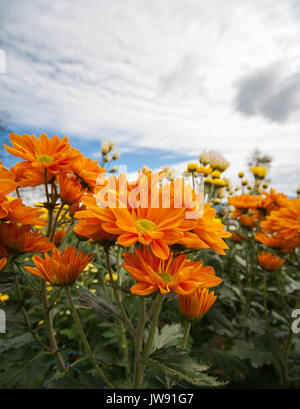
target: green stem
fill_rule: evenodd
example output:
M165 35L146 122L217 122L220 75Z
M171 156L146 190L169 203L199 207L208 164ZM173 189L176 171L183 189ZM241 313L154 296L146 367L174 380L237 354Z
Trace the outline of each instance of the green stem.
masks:
M82 341L87 353L88 353L90 359L94 366L97 373L106 385L112 390L113 386L109 380L107 379L95 358L84 331L79 318L77 311L75 307L71 296L70 291L68 286L66 286L65 289L69 304L76 325Z
M56 304L56 303L58 300L60 293L62 289L62 287L59 287L59 288L55 293L53 297L53 299L50 305L49 306L49 311L53 309Z
M266 289L267 285L267 274L265 270L264 272L263 288L264 304L264 313L265 319L268 323L269 322L268 318L267 307L267 293Z
M141 369L142 365L140 359L143 346L143 337L144 329L146 321L146 316L145 312L146 300L141 296L139 297L140 305L139 314L137 328L137 332L135 340L135 363L134 372L133 389L139 389L142 383L143 379L141 375Z
M48 300L47 295L46 287L46 283L44 280L42 283L42 300L44 308L44 317L45 325L47 329L48 333L48 338L51 346L51 350L56 361L59 369L62 372L66 372L66 367L62 356L58 349L58 348L54 332L53 323L53 321L51 315L51 311Z
M103 273L99 267L99 274L101 285L103 289L106 299L108 299L108 295L107 288L104 277ZM96 243L96 255L98 260L99 266L100 268L101 266L101 259L100 254L99 245L100 244Z
M151 322L148 336L144 350L140 353L140 359L145 358L147 359L152 350L153 343L155 334L157 327L160 313L164 299L164 295L159 293L158 301L155 310L154 309L153 317ZM136 376L138 377L138 381L137 385L138 389L142 384L144 371L146 367L146 363L142 361L142 362L138 363L137 373Z
M263 306L264 304L264 316L267 324L268 330L268 336L274 353L278 360L279 365L281 369L282 382L284 387L286 387L288 379L288 373L286 363L282 355L280 350L277 346L274 339L269 318L268 316L267 301L267 273L264 269L264 282L263 280L264 286L263 293L264 301Z
M191 326L191 322L186 320L185 325L184 331L184 335L181 346L181 350L186 350L186 347L190 331Z
M19 303L21 306L22 311L25 322L28 329L31 334L38 344L41 346L43 350L48 351L50 350L39 338L38 336L32 328L29 318L25 309L23 296L22 295L17 275L15 275L14 278Z
M18 270L26 282L29 284L31 291L35 292L38 295L40 295L41 291L40 290L26 275L22 270L19 264L15 261L14 263L16 266Z
M151 323L147 340L144 350L144 355L147 356L151 353L152 346L156 329L157 327L159 317L162 305L164 299L164 295L159 293L159 297L157 305L155 310L153 314L153 317Z
M185 320L184 330L184 334L181 345L180 347L182 351L185 351L191 327L191 322L187 320ZM173 386L175 382L174 381L167 378L167 385L168 389L172 389Z
M281 300L284 308L288 315L289 313L290 315L290 309L287 303L286 302L285 298L284 289L282 285L282 283L279 275L281 271L281 269L277 269L275 272L275 277L277 285L278 290L279 288L280 296Z
M128 317L124 307L120 299L115 283L113 279L112 269L111 268L109 256L109 248L105 248L105 255L110 281L114 294L116 301L121 313L124 322L128 329L135 338L136 333L135 329L132 324Z
M71 222L69 222L69 226L68 227L65 235L59 247L60 247L61 251L63 251L65 246L65 244L70 232L71 231L73 226L75 222L72 218Z
M56 215L53 225L52 231L50 237L50 241L54 241L53 240L55 234L55 231L58 219L61 212L63 210L64 204L62 203L59 208Z
M126 335L126 330L124 326L124 324L120 319L119 322L119 326L121 342L120 345L126 364L126 375L128 375L129 377L130 371L130 367L128 359L128 345ZM119 288L122 284L122 279L120 271L121 269L121 248L119 245L117 248L117 272L116 270L117 276L117 286L115 287ZM122 303L122 294L120 291L120 300Z
M249 269L249 252L247 242L246 245L246 273L247 285L248 289L251 289L251 277ZM251 291L248 291L246 301L244 312L245 316L247 317L249 313L250 309L251 302L252 298L252 294Z
M62 214L60 218L60 220L58 220L58 226L61 224L64 219L66 215L70 209L71 205L68 205L67 207Z
M158 293L155 298L151 305L146 313L146 321L148 321L151 317L156 308L157 305L160 299L160 293Z

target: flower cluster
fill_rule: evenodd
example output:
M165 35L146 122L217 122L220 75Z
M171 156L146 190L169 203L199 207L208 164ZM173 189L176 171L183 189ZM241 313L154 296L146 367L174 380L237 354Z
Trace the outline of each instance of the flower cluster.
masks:
M209 203L201 204L195 190L184 179L176 178L175 172L167 169L155 175L145 167L135 182L124 181L125 175L105 177L105 169L70 146L68 138L49 137L43 133L40 137L11 133L10 138L12 146L4 145L7 151L23 160L9 170L0 165L0 243L3 260L10 256L14 258L23 253L44 253L43 257L35 255L33 261L35 267L26 266L26 271L52 284L64 286L73 283L93 257L69 247L62 251L58 250L66 240L69 224L79 241L89 240L107 249L116 244L126 248L134 246L134 253L124 252L124 268L137 283L130 289L133 294L144 295L157 291L162 293L173 292L183 297L187 297L201 289L208 289L221 283L221 279L216 276L212 267L204 267L201 261L190 261L184 253L189 249L210 249L222 255L228 247L224 239L230 235L216 217L216 212ZM230 165L223 157L213 152L204 152L199 159L203 166L188 164L188 171L210 174L216 187L223 187L225 183L220 174ZM44 184L46 201L35 207L25 206L19 196L23 187L33 187ZM117 160L119 156L112 142L102 142L101 149L103 167L111 160ZM5 196L13 191L17 192L17 199ZM141 203L142 196L147 200L146 206ZM208 299L200 296L199 301L203 302ZM189 219L187 213L197 214ZM186 305L182 300L178 306ZM165 194L167 188L170 194ZM209 296L209 300L216 299Z
M168 180L164 184L164 171L156 175L144 168L136 182L127 182L125 175L113 176L96 187L94 195L90 194L86 195L81 199L86 208L75 213L75 218L80 220L74 230L79 238L92 240L108 248L115 243L124 247L135 246L134 253L124 253L125 264L123 266L138 283L131 288L132 293L140 295L147 295L158 290L163 294L171 291L183 295L187 295L199 288L209 288L219 284L222 280L215 278L213 268L209 267L210 274L207 274L207 267L203 267L201 262L193 262L188 260L186 256L179 253L188 249L212 249L220 254L225 254L224 250L229 248L223 239L232 235L224 230L225 226L216 220L216 212L208 203L204 205L200 218L200 204L197 200L195 191L184 180L179 178ZM192 219L187 218L188 212L199 213L199 217ZM178 194L178 189L182 189L182 196ZM169 194L164 196L167 189Z
M69 267L72 271L72 275L55 273L52 269L54 265L58 266L56 246L61 246L67 231L63 226L72 223L72 216L80 207L82 196L94 189L97 179L105 170L98 165L97 161L85 158L78 150L71 147L67 137L59 139L56 135L51 138L44 134L37 138L33 135L18 135L13 132L10 136L12 146L5 145L6 150L11 154L24 159L9 170L0 165L0 251L1 255L12 260L20 254L27 253L44 253L45 263L40 262L39 266L44 271L39 275L48 281L64 284L67 282L71 283L81 267L81 263L77 266L78 261L72 251L73 256L68 259ZM33 187L44 184L46 197L46 202L38 204L37 208L24 205L20 197L20 193L23 187ZM17 193L17 198L6 196L14 191ZM70 250L65 250L63 257L68 258ZM48 273L59 278L50 280ZM29 266L30 273L37 275ZM41 259L34 255L34 261ZM5 266L1 264L1 269Z
M197 162L188 163L186 170L180 178L170 166L156 173L145 167L139 171L136 180L128 181L124 173L115 174L115 168L110 165L119 158L114 143L103 141L99 161L88 158L71 146L67 137L23 135L11 133L11 145L5 145L7 152L22 159L9 169L0 164L0 280L12 277L17 291L11 294L0 293L0 304L8 305L18 299L29 332L44 352L51 353L58 369L64 374L72 365L60 345L61 335L54 327L53 317L63 315L66 301L69 307L65 315L72 314L83 346L97 373L107 387L112 388L109 377L117 371L105 368L110 374L107 378L93 352L79 315L90 317L94 310L105 314L105 325L119 325L116 333L120 340L120 349L126 365L125 371L128 378L134 360L133 386L138 389L142 385L145 368L150 362L157 330L164 322L159 319L169 301L176 300L176 313L181 313L184 330L180 353L186 350L186 344L192 322L202 319L216 301L219 286L223 281L224 289L220 296L215 316L225 315L225 322L231 323L226 316L234 303L239 304L234 310L234 335L239 322L250 322L253 310L258 315L260 297L263 293L263 308L265 320L276 296L267 297L268 284L274 291L274 281L278 287L278 293L285 309L290 308L285 299L284 276L289 265L296 271L299 263L300 229L300 198L292 199L272 188L267 191L267 168L249 165L252 182L251 186L243 171L239 173L239 186L234 187L224 174L230 163L220 154L213 151L203 151ZM44 194L39 203L29 207L22 199L24 188L37 188ZM26 312L29 304L33 304L36 315L43 314L32 324ZM86 315L76 313L80 305L89 310ZM166 374L168 387L172 385L170 369ZM80 294L75 306L71 297ZM28 293L34 302L24 302ZM127 344L127 336L132 336L132 344ZM34 326L46 328L37 333ZM288 360L288 352L285 346L284 355ZM229 253L224 262L222 257ZM247 341L250 333L247 328Z
M254 239L266 248L280 251L283 255L286 253L292 253L300 244L300 199L288 199L286 195L277 192L271 188L269 193L266 191L258 195L244 194L237 196L232 196L228 198L228 204L235 208L231 213L231 217L238 220L243 230L254 233ZM268 251L263 251L258 258L260 264L267 270L274 270L282 265L285 260ZM235 233L234 240L239 242L239 235Z

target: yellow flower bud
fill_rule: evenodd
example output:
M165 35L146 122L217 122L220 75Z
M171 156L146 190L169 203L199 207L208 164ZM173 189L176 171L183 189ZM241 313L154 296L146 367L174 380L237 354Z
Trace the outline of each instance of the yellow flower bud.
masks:
M198 164L196 163L188 163L187 168L188 171L191 172L196 172L198 168Z
M119 152L117 152L113 154L112 159L115 160L119 159L120 156Z

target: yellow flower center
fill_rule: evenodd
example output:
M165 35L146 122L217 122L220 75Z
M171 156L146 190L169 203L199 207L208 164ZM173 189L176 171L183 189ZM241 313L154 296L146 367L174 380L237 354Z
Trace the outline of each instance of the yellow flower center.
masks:
M135 224L136 228L139 233L145 233L149 231L153 231L156 230L156 225L153 221L146 219L138 219Z
M37 158L38 162L43 163L52 163L53 161L53 157L48 155L39 155Z
M165 273L161 273L163 274L160 274L161 279L162 277L163 284L166 284L172 281L173 281L173 276L169 274Z

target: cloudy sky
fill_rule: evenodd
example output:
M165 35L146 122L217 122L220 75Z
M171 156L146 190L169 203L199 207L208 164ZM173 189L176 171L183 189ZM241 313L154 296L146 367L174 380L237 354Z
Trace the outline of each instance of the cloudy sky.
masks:
M250 152L257 148L274 157L270 175L274 187L293 195L300 180L300 2L296 0L152 0L8 0L0 0L0 55L6 54L6 73L0 74L0 110L8 114L10 130L21 133L68 135L73 145L94 159L100 154L100 140L110 139L116 142L122 154L120 162L127 164L130 173L145 165L155 168L168 164L182 171L187 161L195 160L203 149L219 150L232 164L226 173L231 176L244 169Z

